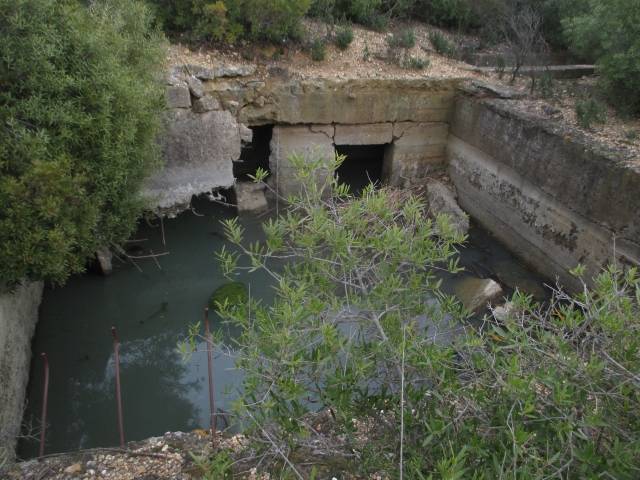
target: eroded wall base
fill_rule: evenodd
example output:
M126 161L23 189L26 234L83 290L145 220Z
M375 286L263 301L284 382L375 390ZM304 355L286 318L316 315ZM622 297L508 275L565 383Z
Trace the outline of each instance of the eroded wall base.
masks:
M38 310L42 297L44 282L35 282L25 285L21 285L14 294L0 294L0 447L7 447L10 453L14 448L20 431L29 372L31 356L31 340L34 333L38 317Z

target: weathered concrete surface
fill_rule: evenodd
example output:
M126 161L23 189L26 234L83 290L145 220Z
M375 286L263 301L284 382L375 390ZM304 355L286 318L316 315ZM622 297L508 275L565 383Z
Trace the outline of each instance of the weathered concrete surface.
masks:
M356 78L352 79L314 78L303 80L299 78L284 78L271 76L262 81L250 78L217 78L205 80L205 89L208 94L218 99L221 105L236 101L238 121L250 126L270 124L365 124L409 121L416 122L449 122L454 106L453 98L457 85L464 79L370 79ZM200 75L196 73L196 77L204 79L206 75Z
M34 333L44 286L43 282L36 282L25 285L21 285L14 294L0 294L0 447L7 446L10 450L14 448L21 424L31 357L31 339Z
M377 124L345 125L341 124L335 125L335 132L334 141L335 145L379 145L389 143L393 140L393 123L379 123Z
M579 290L582 285L567 272L579 263L587 265L585 279L590 279L604 266L613 262L614 246L617 260L630 265L638 264L640 256L640 168L627 162L619 152L590 140L576 130L558 127L541 119L516 112L502 99L473 104L467 101L461 102L455 112L447 149L449 172L458 192L458 202L463 209L506 244L509 250L534 269L552 280L557 276L570 290Z
M294 179L294 170L291 168L287 157L292 154L304 154L311 153L316 149L325 160L329 160L334 150L333 142L334 132L334 125L312 125L284 126L278 125L273 128L271 143L270 169L272 176L268 181L270 186L276 191L278 195L286 199L288 195L297 194L300 190L300 183ZM322 183L326 178L327 172L321 172L318 180Z
M455 295L467 309L473 312L478 312L486 308L488 303L498 300L503 294L502 288L495 281L488 279L467 278L456 284Z
M393 142L386 147L383 163L383 178L392 186L401 186L405 184L407 179L416 180L423 178L426 174L442 167L444 162L449 125L441 122L418 123L410 122L399 122L394 124L393 131Z
M165 135L161 140L166 161L165 167L154 175L146 185L143 194L153 199L161 215L167 209L182 205L177 210L169 212L170 215L187 207L192 196L218 188L230 188L234 183L232 162L240 157L241 141L238 122L227 111L211 111L200 114L194 114L187 110L173 110L171 119Z
M469 217L462 210L459 206L456 200L456 196L455 187L447 185L440 181L432 179L428 179L426 183L426 191L430 209L432 214L445 214L449 216L454 226L454 230L458 231L465 235L469 232Z

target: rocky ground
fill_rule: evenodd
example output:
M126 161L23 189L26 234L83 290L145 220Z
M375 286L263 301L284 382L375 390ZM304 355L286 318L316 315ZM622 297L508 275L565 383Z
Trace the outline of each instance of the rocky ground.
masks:
M524 94L523 98L511 101L522 111L548 118L554 123L578 128L589 136L621 149L625 158L640 163L640 118L636 116L625 116L606 106L606 120L604 124L594 123L588 128L581 128L576 121L575 106L577 101L598 95L596 84L598 75L569 80L555 80L543 91L538 87L530 94L531 80L526 76L520 76L512 84L508 67L505 75L490 71L482 72L469 64L437 54L429 39L429 32L433 27L416 21L392 23L389 33L378 33L354 24L355 39L346 50L341 50L331 43L326 46L326 58L322 61L313 61L308 47L314 39L325 38L327 26L312 20L306 20L307 38L301 42L280 44L240 42L236 45L210 45L188 46L179 42L168 47L165 63L167 68L188 63L210 67L225 65L258 65L256 76L262 80L269 75L269 67L276 65L298 75L302 80L313 77L362 78L382 77L387 78L468 78L488 82L518 90ZM388 47L388 39L393 35L412 28L416 39L415 46L405 51L408 56L430 62L427 67L419 69L405 68L401 66L405 50L393 50ZM483 53L481 42L477 38L452 34L444 30L440 30L447 39L462 49L472 45L476 54ZM500 47L493 46L490 51L500 52Z

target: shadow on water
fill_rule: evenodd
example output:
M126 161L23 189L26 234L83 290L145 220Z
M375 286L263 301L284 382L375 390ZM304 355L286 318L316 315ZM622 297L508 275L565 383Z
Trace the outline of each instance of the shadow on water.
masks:
M111 326L116 327L120 341L121 374L125 441L138 440L172 431L186 431L207 426L209 422L206 353L202 343L190 362L184 363L175 346L187 336L189 324L203 320L209 297L216 288L228 282L219 272L215 254L226 242L220 220L233 217L232 212L224 206L195 198L193 204L197 215L187 211L172 220L164 220L164 246L160 224L149 225L144 221L126 247L132 257L170 252L158 258L162 271L151 258L136 260L144 275L131 265L114 262L114 273L106 278L93 273L71 277L63 287L46 287L33 347L34 357L29 387L26 420L37 426L42 406L43 371L39 354L46 351L51 365L46 454L118 444L118 436ZM510 295L517 285L542 300L548 297L539 278L520 265L482 230L475 226L471 229L469 245L460 248L462 266L466 267L470 276L492 278L505 286L505 295ZM214 387L216 394L216 407L227 410L234 397L222 393L229 385L237 385L241 378L230 357L218 356L214 361ZM234 278L250 286L252 296L269 303L274 296L273 282L266 273L260 271ZM261 225L267 218L241 220L247 242L261 240ZM19 452L23 458L36 456L38 444L22 442ZM442 289L452 294L460 277L444 274ZM212 317L212 329L227 328L214 313ZM225 330L226 339L239 333Z

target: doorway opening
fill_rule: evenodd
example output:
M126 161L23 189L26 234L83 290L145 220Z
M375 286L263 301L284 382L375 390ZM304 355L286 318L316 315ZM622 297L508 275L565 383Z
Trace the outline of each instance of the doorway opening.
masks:
M248 127L253 131L252 141L242 147L240 158L233 162L233 175L239 181L251 181L248 175L254 175L257 169L260 168L269 172L270 143L272 136L273 125Z
M387 144L379 145L336 145L336 153L347 157L341 166L335 172L340 182L350 186L350 192L356 195L360 195L363 189L371 183L379 187L382 180L382 171L385 148Z

